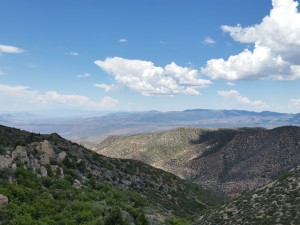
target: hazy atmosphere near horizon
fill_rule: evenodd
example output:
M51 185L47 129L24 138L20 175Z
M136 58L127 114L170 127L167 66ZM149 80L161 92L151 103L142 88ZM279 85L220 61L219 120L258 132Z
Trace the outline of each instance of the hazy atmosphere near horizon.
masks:
M177 0L88 0L59 0L47 1L29 0L25 1L11 0L0 0L0 113L17 112L33 112L59 109L68 110L123 111L136 111L153 110L166 111L198 108L219 109L238 109L256 111L272 111L290 113L300 113L300 15L297 1L289 0L225 0L221 1Z

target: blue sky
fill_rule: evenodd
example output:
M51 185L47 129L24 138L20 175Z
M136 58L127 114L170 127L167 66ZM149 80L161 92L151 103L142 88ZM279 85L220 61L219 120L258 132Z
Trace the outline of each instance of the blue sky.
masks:
M1 0L0 5L1 9L0 20L0 113L13 112L30 112L60 109L75 110L117 111L156 110L166 111L199 108L222 109L242 109L256 111L272 111L296 113L300 112L300 16L297 2L292 0L226 0L220 1L176 0L87 0L57 0L47 1L29 0L25 1L13 0Z

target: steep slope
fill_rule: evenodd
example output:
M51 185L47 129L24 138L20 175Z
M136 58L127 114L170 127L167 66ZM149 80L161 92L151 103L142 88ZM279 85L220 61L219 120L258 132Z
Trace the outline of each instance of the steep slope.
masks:
M0 172L2 181L9 181L11 186L15 183L25 184L31 180L46 192L51 193L51 184L56 182L60 183L60 179L68 183L73 187L83 191L84 193L90 189L95 190L99 186L108 185L119 190L123 195L128 196L127 191L138 192L132 196L139 195L148 206L145 210L149 220L153 217L162 219L174 216L182 218L191 219L197 214L215 205L216 199L207 191L197 185L189 183L171 174L134 160L125 160L113 159L102 156L92 152L77 144L67 141L56 134L46 135L35 134L11 128L0 126ZM132 206L139 205L135 197L131 197ZM41 181L36 180L34 177L40 178ZM41 187L40 182L46 182ZM0 190L9 190L2 187ZM31 184L29 188L33 188ZM127 213L130 213L127 208ZM27 176L29 180L25 179Z
M300 214L299 210L300 204L300 167L296 167L290 171L280 176L277 180L270 183L265 186L260 188L253 192L240 197L221 207L216 211L206 216L201 217L195 224L211 225L214 224L284 224L300 224Z
M213 144L197 158L189 162L189 166L196 172L192 176L191 180L197 183L202 183L203 185L224 191L227 195L236 196L242 192L250 190L263 185L271 181L280 174L300 164L300 127L281 127L270 130L244 130L235 134L230 135L230 132L222 132L225 138L224 142L218 137L215 139L214 135L218 135L220 132L212 132L209 143ZM200 138L196 143L201 143L206 142L206 140ZM209 171L209 176L205 175Z
M269 130L257 128L223 129L213 130L182 128L164 132L137 135L125 137L109 137L94 148L93 150L104 155L122 158L133 158L173 173L183 178L202 185L217 193L222 192L226 195L231 196L236 196L245 191L251 190L269 182L279 174L290 169L295 166L300 164L300 127L287 126Z
M112 157L119 158L135 159L159 168L164 168L164 166L168 160L180 160L184 162L197 156L198 154L198 150L195 145L192 144L192 141L196 140L200 135L209 130L193 128L180 128L168 131L128 136L110 136L92 149L93 150L98 153ZM179 170L176 174L182 177L184 177ZM171 168L172 171L175 168Z

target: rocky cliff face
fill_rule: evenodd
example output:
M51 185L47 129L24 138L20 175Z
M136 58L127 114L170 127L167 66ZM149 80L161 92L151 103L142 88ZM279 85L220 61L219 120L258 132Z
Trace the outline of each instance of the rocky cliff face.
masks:
M243 192L254 189L267 183L283 172L288 170L295 166L300 164L300 127L287 126L269 130L257 128L223 129L214 130L194 129L182 128L166 132L137 135L125 137L111 137L103 141L93 150L101 154L123 158L131 158L143 161L157 167L173 173L183 178L202 185L211 190L218 193L223 193L228 196L234 197L239 195Z

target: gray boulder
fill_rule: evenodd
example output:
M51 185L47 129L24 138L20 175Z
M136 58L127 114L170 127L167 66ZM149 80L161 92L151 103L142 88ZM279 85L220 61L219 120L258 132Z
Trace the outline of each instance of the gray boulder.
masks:
M40 160L41 164L48 164L50 163L50 159L55 158L56 155L51 144L46 140L42 141L44 142L35 143L31 144L32 147L36 149L40 154L41 152Z
M9 205L8 204L8 197L2 194L0 194L0 205L5 206Z
M29 158L27 154L28 149L26 147L22 146L17 146L13 152L12 153L12 160L14 160L18 159L25 164L29 164Z
M46 168L43 166L41 166L40 169L40 173L41 177L47 177L48 173Z
M61 162L64 160L67 155L68 154L64 151L63 151L59 153L57 157L57 160Z

